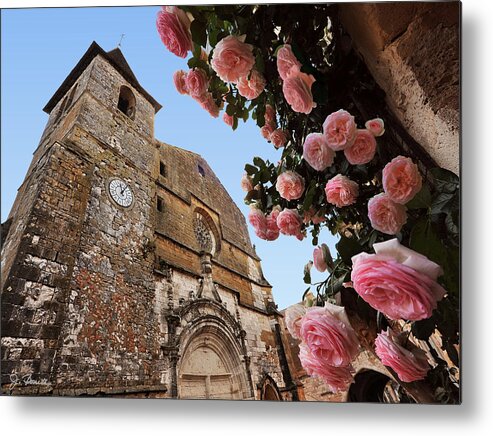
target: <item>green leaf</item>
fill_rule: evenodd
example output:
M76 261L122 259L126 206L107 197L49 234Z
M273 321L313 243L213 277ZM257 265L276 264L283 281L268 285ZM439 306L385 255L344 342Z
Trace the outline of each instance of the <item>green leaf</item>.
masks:
M447 341L444 348L453 364L457 366L458 368L459 364L459 356L455 347L451 343Z
M411 330L412 334L418 339L423 340L427 340L434 331L435 329L435 321L433 317L415 322L412 324Z
M236 111L236 107L232 104L228 104L226 108L226 113L231 116L233 116L234 115Z
M215 47L216 46L218 41L218 37L219 29L216 27L211 27L213 28L209 31L208 36L209 43L211 47Z
M450 171L442 168L434 168L429 171L433 175L435 186L439 192L450 193L454 193L459 187L459 179L457 175Z
M245 123L247 121L249 117L249 113L248 109L244 109L241 113L241 117Z
M448 231L450 235L454 242L458 244L459 238L459 211L454 211L446 215L445 222L445 224Z
M373 244L376 242L378 235L378 233L377 232L373 230L370 235L369 239L368 244L371 248L373 248Z
M436 195L432 202L431 211L432 214L447 213L452 211L458 209L459 200L458 197L458 192L454 193L449 193L443 192Z
M261 52L259 51L256 56L255 61L255 67L260 73L264 73L265 69L265 66L263 57Z
M233 131L237 129L238 125L238 119L235 115L233 118L233 125L232 127Z
M417 193L413 199L406 204L407 209L421 209L430 208L432 201L432 197L429 189L425 184L421 190Z
M313 203L313 199L315 194L316 186L316 182L313 178L306 192L303 204L303 210L307 211Z
M351 259L353 256L361 252L362 248L358 242L355 238L349 238L342 235L340 241L336 244L336 248L339 254L346 265L352 265Z
M270 177L271 175L269 169L265 167L260 171L260 174L259 181L263 183L267 183L270 179Z
M192 36L193 41L203 47L206 47L207 43L207 30L206 32L207 23L198 19L194 19L191 24L190 29Z
M245 166L244 168L246 172L248 175L252 175L258 172L258 169L254 166L250 164L245 164Z
M253 189L249 191L248 192L244 199L246 201L256 200L260 199L260 193L258 190L254 189Z
M266 165L265 161L261 158L257 156L256 155L253 159L253 162L257 167L262 168L266 167Z
M201 47L199 44L195 43L193 43L193 49L192 53L194 58L199 59L200 59L201 55Z
M423 217L418 220L411 231L409 244L410 248L422 254L443 267L444 265L447 254L447 250L434 230L431 223L427 217Z

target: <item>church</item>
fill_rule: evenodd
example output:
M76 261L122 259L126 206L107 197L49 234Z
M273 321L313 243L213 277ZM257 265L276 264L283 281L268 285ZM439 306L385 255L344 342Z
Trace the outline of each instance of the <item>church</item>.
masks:
M154 139L154 117L162 106L140 85L119 48L106 52L94 41L43 109L50 116L7 221L2 226L2 340L2 388L3 394L269 400L299 400L298 388L291 376L283 342L282 316L273 300L271 286L262 273L261 263L250 241L244 217L202 156Z

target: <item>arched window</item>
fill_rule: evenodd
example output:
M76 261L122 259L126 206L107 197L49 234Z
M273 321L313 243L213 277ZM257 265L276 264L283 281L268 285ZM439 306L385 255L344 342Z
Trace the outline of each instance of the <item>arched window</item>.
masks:
M120 92L118 102L118 109L127 116L133 120L135 116L136 106L136 100L134 95L132 91L126 86L124 85L120 87Z
M260 399L266 401L282 401L278 388L274 380L270 376L266 375L264 378L264 382L261 385Z
M197 242L201 251L214 255L218 253L220 249L220 236L212 218L202 209L198 208L195 210L194 227L194 231Z

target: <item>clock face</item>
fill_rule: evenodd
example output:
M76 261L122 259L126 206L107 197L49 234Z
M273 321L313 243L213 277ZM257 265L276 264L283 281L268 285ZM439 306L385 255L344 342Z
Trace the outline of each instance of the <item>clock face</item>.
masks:
M131 190L129 186L123 181L119 179L114 179L110 181L108 186L111 197L117 204L123 207L128 207L132 204L133 200L133 195Z

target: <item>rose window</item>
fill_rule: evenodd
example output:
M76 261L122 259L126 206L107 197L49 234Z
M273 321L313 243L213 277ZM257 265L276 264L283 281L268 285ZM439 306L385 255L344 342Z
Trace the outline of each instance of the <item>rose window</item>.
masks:
M201 250L211 254L214 254L216 250L216 242L214 234L209 224L201 214L197 214L196 218L194 220L194 230L195 236Z

